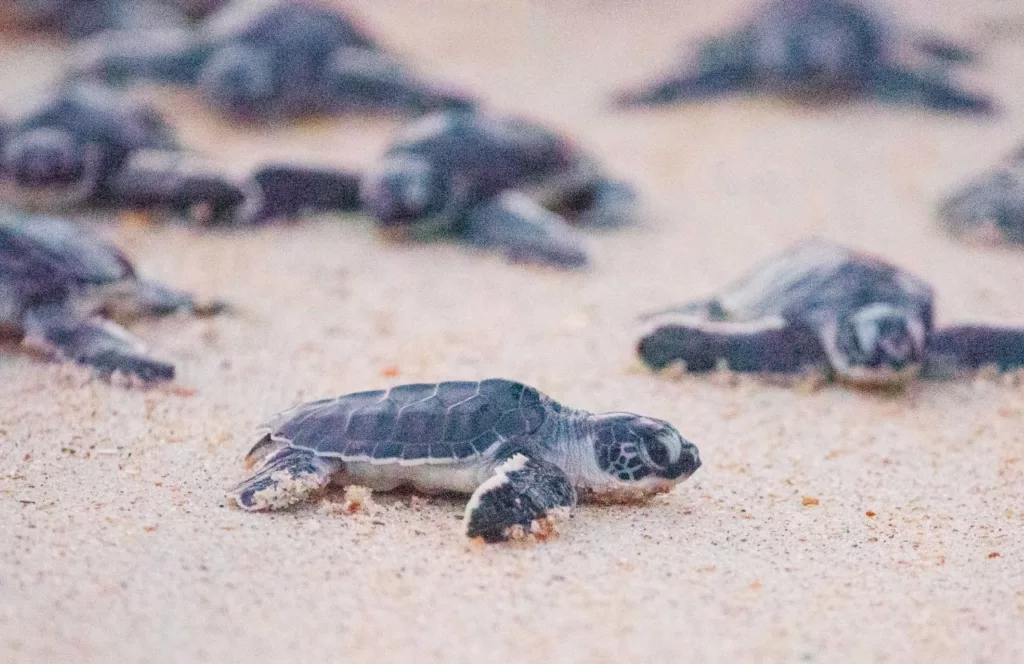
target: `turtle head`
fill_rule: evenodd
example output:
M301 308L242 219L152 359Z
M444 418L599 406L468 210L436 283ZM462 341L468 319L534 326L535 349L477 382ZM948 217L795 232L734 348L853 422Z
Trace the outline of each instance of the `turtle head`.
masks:
M857 309L842 317L837 322L834 343L830 351L832 364L839 378L856 384L873 385L889 385L902 383L912 378L920 369L923 360L926 342L924 325L913 313L889 304L875 303Z
M61 129L44 127L27 131L14 137L4 147L0 161L0 171L19 187L34 188L69 186L79 181L83 175L85 168L85 161L83 151L70 133Z
M591 417L595 460L602 475L603 486L596 483L591 487L596 494L604 492L645 494L663 491L693 474L701 465L698 449L695 445L683 438L673 426L661 420L628 413L608 413Z
M429 219L441 213L447 201L447 188L443 177L426 159L400 154L387 157L380 167L367 175L361 187L361 196L366 210L383 227L409 226Z
M279 77L272 53L267 50L240 45L229 45L217 50L204 65L199 75L198 86L201 92L216 108L233 117L245 120L258 118L268 113L268 107L279 92Z

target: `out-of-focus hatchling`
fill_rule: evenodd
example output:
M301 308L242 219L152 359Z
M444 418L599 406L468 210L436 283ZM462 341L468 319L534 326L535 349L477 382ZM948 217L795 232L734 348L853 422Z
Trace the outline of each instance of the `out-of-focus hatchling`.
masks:
M225 4L227 0L8 0L7 7L0 9L0 16L8 16L15 26L51 31L72 38L81 38L107 29L132 30L183 26L204 17Z
M688 56L674 71L637 88L619 93L614 102L622 107L651 106L717 97L744 91L777 94L796 99L817 102L858 97L949 112L992 113L994 105L989 96L962 89L951 80L950 69L974 59L974 52L942 36L910 33L860 0L772 0L737 30L704 41L693 56Z
M965 240L982 244L996 245L1001 244L1024 245L1024 148L1021 148L1007 158L1002 164L965 185L942 202L938 211L940 222L952 235Z
M639 501L668 490L695 472L701 465L698 450L667 422L629 413L596 414L567 408L532 388L509 380L491 379L478 382L450 382L404 385L385 390L361 392L303 404L279 414L260 427L257 441L245 459L254 472L228 494L243 509L256 511L286 508L309 498L330 484L363 486L383 492L404 486L426 493L470 493L464 516L465 535L491 542L550 534L553 519L569 511L580 498L609 503Z
M117 372L149 384L173 379L175 371L171 364L152 358L140 343L120 325L144 317L165 316L181 312L201 316L212 315L225 309L224 303L198 304L191 295L139 277L126 256L115 247L90 233L81 225L54 218L26 215L0 210L0 334L21 339L27 344L54 353L60 358L90 366L105 377Z
M72 70L73 75L93 77L115 84L148 81L194 87L209 104L232 119L249 122L284 121L304 116L352 112L418 114L445 108L471 108L475 103L463 92L424 80L386 52L343 11L316 0L277 0L232 4L210 17L198 29L99 35L82 46Z
M648 329L638 342L639 358L656 370L680 361L691 372L706 372L722 366L734 371L790 375L814 373L856 385L898 387L918 376L937 380L964 376L990 366L1004 372L1024 368L1024 329L973 324L935 328L932 288L921 279L885 261L824 240L804 241L765 261L715 296L644 317Z

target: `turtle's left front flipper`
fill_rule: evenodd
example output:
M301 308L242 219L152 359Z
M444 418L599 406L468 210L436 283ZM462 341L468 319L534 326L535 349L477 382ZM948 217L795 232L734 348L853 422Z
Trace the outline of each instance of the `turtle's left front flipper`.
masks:
M468 211L461 230L466 240L479 246L503 250L508 258L514 262L540 263L565 268L580 268L586 266L589 257L577 232L560 216L546 209L520 192L507 192L475 206Z
M478 487L467 504L464 521L467 536L471 538L481 537L485 542L501 542L533 535L541 537L551 534L554 520L575 506L577 498L576 491L563 470L553 464L517 453L496 467L493 476Z
M987 367L994 367L1003 373L1024 368L1024 328L1008 328L964 325L938 329L932 336L923 373L924 378L939 380L961 377Z

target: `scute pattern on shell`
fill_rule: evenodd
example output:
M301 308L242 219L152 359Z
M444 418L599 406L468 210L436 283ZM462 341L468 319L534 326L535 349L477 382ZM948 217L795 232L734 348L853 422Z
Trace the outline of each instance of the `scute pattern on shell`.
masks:
M386 390L361 392L303 405L282 414L264 426L274 439L290 443L294 447L311 450L322 456L336 457L346 461L401 462L460 460L482 455L504 441L536 432L557 407L534 389L512 381L494 379L477 382L449 382L405 385Z

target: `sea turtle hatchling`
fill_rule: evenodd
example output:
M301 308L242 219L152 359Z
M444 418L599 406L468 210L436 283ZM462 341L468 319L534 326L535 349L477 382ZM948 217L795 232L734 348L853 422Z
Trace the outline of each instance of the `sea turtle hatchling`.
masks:
M28 209L61 212L87 205L121 209L165 209L186 215L214 219L231 217L249 197L244 182L236 182L215 171L177 145L172 130L153 107L96 85L80 83L63 86L51 97L27 115L0 130L0 198Z
M10 16L16 26L45 29L72 38L79 38L110 29L146 29L182 25L201 18L224 4L227 0L8 0L5 7L0 8L0 16Z
M701 465L698 450L665 421L628 413L597 414L566 408L531 387L509 380L493 379L476 382L449 382L407 385L310 402L280 413L260 428L257 441L245 459L255 469L252 475L230 490L229 496L243 509L255 511L285 508L303 501L330 484L363 486L382 492L405 486L430 494L448 492L471 494L463 519L467 536L495 542L548 531L550 519L570 510L579 498L605 502L632 502L666 491L695 472Z
M938 214L941 225L955 237L983 244L1024 244L1024 147L1011 154L1001 165L966 184L943 201L939 208Z
M636 194L630 185L607 177L594 158L566 138L533 121L515 117L449 111L421 118L402 131L377 164L366 173L361 190L364 210L385 229L402 229L415 237L453 236L475 245L503 250L512 260L547 263L568 268L586 264L588 256L576 231L570 226L613 227L630 223L636 215Z
M145 81L194 87L211 106L234 120L250 122L274 122L306 116L352 112L417 114L444 108L471 108L475 103L464 93L425 81L383 50L377 42L340 9L315 0L276 0L233 3L209 18L197 29L97 35L80 49L73 72L77 76L97 77L113 85Z
M918 277L882 260L818 238L798 244L767 260L715 296L644 317L648 330L637 343L638 356L655 370L681 361L690 372L704 372L723 366L737 372L797 375L812 372L856 385L875 386L900 386L918 375L935 379L958 377L992 365L1004 372L1024 367L1024 328L960 325L935 329L932 288Z
M705 42L672 73L614 97L617 105L625 107L659 105L688 100L712 98L743 91L756 91L777 94L800 100L819 101L859 97L950 112L985 113L993 111L993 102L986 96L958 88L950 79L950 68L975 58L971 51L940 36L910 34L859 0L771 0L738 29Z
M140 278L125 255L116 248L87 231L83 226L55 218L23 215L0 210L0 336L20 338L28 345L55 353L60 357L89 366L105 377L116 372L150 383L174 378L174 366L149 356L140 342L118 324L149 316L164 316L180 312L203 316L218 313L224 309L223 303L198 304L191 295Z

